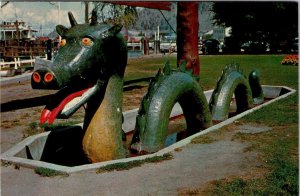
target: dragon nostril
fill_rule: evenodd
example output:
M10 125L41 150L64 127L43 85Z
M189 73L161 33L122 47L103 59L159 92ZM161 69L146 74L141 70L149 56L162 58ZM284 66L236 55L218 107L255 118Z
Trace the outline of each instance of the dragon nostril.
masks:
M32 77L34 81L34 82L39 83L40 83L41 79L41 77L39 73L38 72L34 72L32 76Z
M51 82L53 79L54 78L52 73L48 72L47 72L44 77L44 81L47 83Z

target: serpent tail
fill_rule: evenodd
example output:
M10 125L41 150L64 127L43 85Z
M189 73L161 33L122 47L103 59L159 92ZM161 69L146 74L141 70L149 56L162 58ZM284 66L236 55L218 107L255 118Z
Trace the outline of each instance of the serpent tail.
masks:
M171 70L169 63L166 63L162 71L160 69L155 77L150 83L147 94L144 97L140 106L136 120L136 126L134 135L132 141L131 149L141 152L145 152L150 153L158 151L164 147L166 138L168 134L168 130L169 116L174 105L178 102L182 108L186 121L188 134L194 134L194 133L207 128L211 125L211 116L205 96L202 89L192 74L184 69L185 65L181 65L177 70Z

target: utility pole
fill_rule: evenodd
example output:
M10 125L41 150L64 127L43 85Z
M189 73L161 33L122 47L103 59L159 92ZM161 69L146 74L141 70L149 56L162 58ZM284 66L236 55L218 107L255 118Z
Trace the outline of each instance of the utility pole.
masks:
M88 24L89 23L88 12L89 14L89 9L88 5L89 7L89 2L87 1L85 1L85 23Z
M58 24L61 24L61 20L60 13L61 12L60 9L60 2L57 2L57 4L51 2L47 2L54 6L58 9Z
M59 24L61 24L60 10L60 2L58 2L58 16Z

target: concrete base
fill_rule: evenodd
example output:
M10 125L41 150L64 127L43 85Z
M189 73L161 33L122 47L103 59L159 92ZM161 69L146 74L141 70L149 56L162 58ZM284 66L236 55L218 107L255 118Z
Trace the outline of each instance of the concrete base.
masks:
M0 71L0 75L1 77L5 77L14 76L15 74L15 70L13 69L9 69L11 70L2 70Z
M227 125L244 116L270 104L286 97L296 92L296 90L283 86L274 86L262 85L265 96L265 99L269 100L269 101L237 115L204 130L169 146L155 153L136 157L114 160L98 163L90 164L84 155L81 149L81 144L83 133L82 128L82 124L62 128L58 128L50 132L41 133L27 138L10 149L1 155L1 160L8 163L12 163L21 166L32 168L42 167L63 172L70 173L86 170L93 170L111 164L122 162L127 162L135 160L142 160L149 157L160 156L190 143L192 139L199 136L218 129L223 126ZM127 133L134 130L138 109L123 112L124 117L123 130ZM170 117L174 117L182 115L182 110L178 103L176 104L173 109ZM205 95L208 101L209 100L213 90L205 91Z

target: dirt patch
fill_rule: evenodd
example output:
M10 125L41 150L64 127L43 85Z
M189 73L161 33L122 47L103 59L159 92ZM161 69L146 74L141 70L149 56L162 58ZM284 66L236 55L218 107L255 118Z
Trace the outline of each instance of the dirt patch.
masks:
M272 128L264 125L252 124L246 124L236 127L240 130L237 130L241 133L245 133L252 134L264 132L272 130Z
M139 107L142 101L143 96L146 94L148 87L146 86L139 86L141 87L137 87L129 91L124 92L123 97L123 111L125 111L137 108Z
M271 130L271 128L264 125L252 123L241 123L237 121L236 122L226 126L220 129L202 136L200 136L192 140L192 143L197 144L210 144L214 146L220 142L228 143L229 146L234 144L230 142L237 142L244 145L242 152L238 156L240 157L231 157L239 163L239 167L235 168L236 175L229 175L224 178L215 179L204 184L200 184L197 186L178 189L178 195L184 196L185 195L212 195L209 191L216 187L216 184L230 182L239 179L244 180L248 180L259 179L264 178L268 171L268 170L264 165L264 163L260 162L259 154L252 150L252 144L240 138L235 137L238 134L251 135L260 133ZM228 166L224 161L224 168L229 169ZM221 148L230 148L226 145L222 145ZM217 154L220 156L229 156L227 155ZM223 168L219 168L214 171L218 172L218 170ZM233 147L237 150L239 148Z

